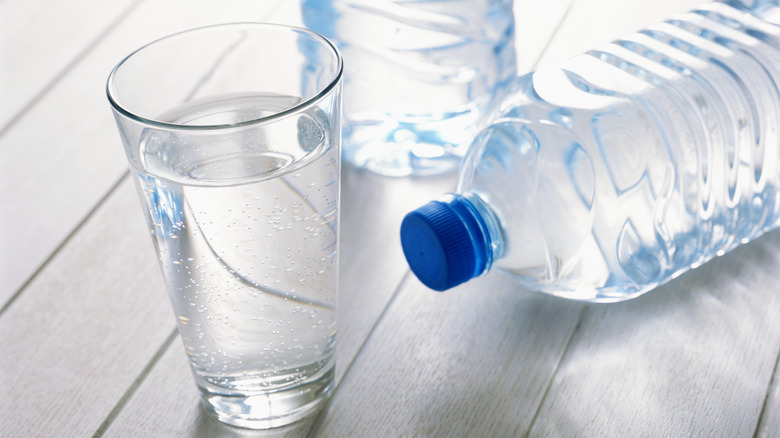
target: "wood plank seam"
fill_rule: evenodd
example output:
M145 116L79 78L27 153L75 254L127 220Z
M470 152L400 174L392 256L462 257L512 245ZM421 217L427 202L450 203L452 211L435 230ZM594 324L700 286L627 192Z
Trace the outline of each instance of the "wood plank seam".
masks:
M4 313L14 303L29 285L61 251L83 227L89 220L100 208L105 202L118 188L121 185L125 178L129 177L129 169L120 174L121 175L95 205L79 222L73 229L30 276L27 279L11 296L0 308L0 318Z
M59 73L39 90L28 103L18 110L16 114L8 120L4 126L0 127L0 138L4 135L53 89L72 70L93 50L96 48L105 37L115 30L124 19L145 0L137 0L124 10L113 20L82 50L66 65L61 69Z
M573 8L575 2L573 1L569 3L569 4L557 25L544 45L542 50L537 58L532 65L532 69L537 69L542 59L550 46L554 40L556 35L558 35L559 31L563 26Z
M268 14L264 17L263 21L270 22L272 22L272 17L273 17L277 14L279 10L281 10L285 2L281 1L278 1Z
M178 329L174 328L152 357L150 360L126 391L95 432L92 437L97 438L102 437L127 403L132 397L161 358L170 347L178 336Z
M769 431L765 430L768 425L764 424L765 418L765 414L769 405L770 398L772 391L776 384L776 379L778 368L778 364L780 361L780 351L778 351L772 373L768 383L766 391L758 417L753 435L754 438L762 436Z
M531 420L523 436L526 438L532 436L532 431L548 396L556 376L560 369L571 348L575 343L575 339L578 334L586 313L590 306L583 304L577 317L577 321L554 367L547 383Z

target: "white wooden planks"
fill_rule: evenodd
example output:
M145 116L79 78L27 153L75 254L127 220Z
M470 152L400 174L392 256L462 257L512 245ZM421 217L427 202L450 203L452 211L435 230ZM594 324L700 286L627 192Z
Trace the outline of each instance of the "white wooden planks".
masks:
M776 286L776 273L780 264L780 233L773 233L683 276L650 294L626 303L588 306L581 325L544 401L531 435L550 436L721 436L753 436L780 350L780 295ZM775 415L770 405L766 415Z
M42 93L82 58L127 11L137 4L139 0L124 0L107 2L98 0L66 0L53 2L48 0L6 0L0 4L0 94L2 101L0 108L0 134L4 131L7 125Z
M224 2L217 8L210 2L169 2L157 2L135 10L102 41L82 53L83 57L0 137L3 200L0 302L6 302L67 236L72 236L0 315L0 342L5 352L0 360L2 397L0 427L8 436L89 436L100 428L121 404L169 341L174 325L160 273L134 191L127 178L90 217L89 212L110 192L127 167L103 91L106 76L112 65L132 50L154 38L189 27L223 21L242 21L256 13L260 19L268 15L278 3ZM79 19L83 17L72 14L61 19ZM79 227L81 220L89 215L89 219Z
M775 364L775 368L773 374L773 380L767 392L763 409L755 436L765 438L776 436L780 433L780 385L778 373L778 366L780 366L780 353Z
M135 380L173 329L174 322L143 218L139 215L133 186L127 179L119 189L81 229L0 318L0 370L0 383L4 396L0 398L0 428L6 436L88 436L92 434Z
M319 436L521 436L530 422L577 323L583 304L525 292L515 287L514 281L500 275L479 279L442 294L427 289L411 276L391 305L337 391L331 407L318 431Z
M104 91L105 81L112 67L131 51L152 40L177 31L209 24L232 21L263 20L274 10L278 2L258 2L250 0L229 0L218 4L208 1L165 0L143 3L135 8L98 43L19 119L0 138L0 189L4 203L0 223L0 303L5 303L41 265L107 192L125 171L127 167L119 139ZM81 20L81 16L72 14L61 19Z

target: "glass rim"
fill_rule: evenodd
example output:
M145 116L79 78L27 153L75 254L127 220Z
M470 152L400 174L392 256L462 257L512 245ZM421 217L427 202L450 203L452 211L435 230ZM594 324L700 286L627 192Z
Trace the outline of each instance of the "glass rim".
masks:
M323 98L333 90L341 80L343 73L343 59L339 50L330 40L315 32L302 27L281 24L257 22L235 22L216 24L187 29L158 38L139 47L120 60L112 69L108 77L105 88L106 95L113 109L124 116L148 126L173 130L223 130L263 124L283 119L306 109ZM272 114L235 123L223 124L189 125L162 121L140 115L122 106L111 91L116 90L115 83L115 76L125 63L140 52L158 43L187 34L215 28L229 28L231 27L241 27L272 28L295 32L302 34L322 43L331 50L337 61L336 72L331 80L315 94L288 108Z

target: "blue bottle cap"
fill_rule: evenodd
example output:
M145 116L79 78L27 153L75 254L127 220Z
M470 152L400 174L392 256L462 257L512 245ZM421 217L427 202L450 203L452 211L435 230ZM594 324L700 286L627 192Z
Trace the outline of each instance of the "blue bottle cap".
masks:
M450 202L433 201L407 214L401 225L401 241L404 254L412 271L426 286L438 291L443 291L463 283L485 271L489 254L489 240L484 223L475 207L466 198L456 195Z

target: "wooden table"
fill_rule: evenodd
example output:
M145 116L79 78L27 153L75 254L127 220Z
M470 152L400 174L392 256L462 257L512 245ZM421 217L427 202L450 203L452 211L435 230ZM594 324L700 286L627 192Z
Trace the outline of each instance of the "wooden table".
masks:
M498 271L443 294L430 292L410 274L398 242L399 221L407 211L454 187L455 175L423 179L388 179L346 167L343 175L341 277L336 391L324 414L283 429L254 433L223 426L204 414L191 376L104 91L108 71L129 51L158 37L187 28L228 21L300 22L298 2L287 0L58 0L0 0L0 275L0 437L119 436L158 437L255 436L525 436L778 436L780 432L780 383L775 377L780 349L780 298L776 278L780 262L780 235L775 231L638 299L619 304L599 305L568 301L526 291ZM694 0L518 0L516 8L521 71L574 54L695 6Z

